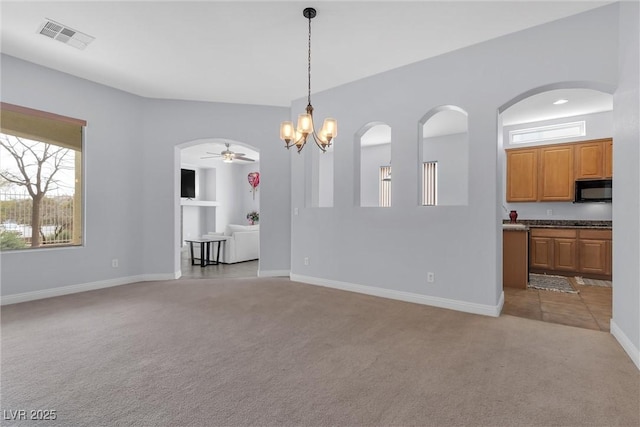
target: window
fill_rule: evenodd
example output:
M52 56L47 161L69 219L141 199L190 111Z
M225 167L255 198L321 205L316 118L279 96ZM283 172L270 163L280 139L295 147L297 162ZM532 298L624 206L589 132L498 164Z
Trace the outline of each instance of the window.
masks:
M10 250L60 246L81 245L83 241L82 188L82 137L85 121L9 104L1 103L0 108L0 250Z
M437 164L436 160L431 162L423 162L423 199L422 204L428 206L433 206L437 205Z
M584 136L586 135L586 128L585 121L577 121L579 122L564 123L560 124L536 127L532 128L509 131L510 144L519 144L565 138Z
M379 185L379 207L391 207L391 166L381 166L380 169L379 176L380 180Z

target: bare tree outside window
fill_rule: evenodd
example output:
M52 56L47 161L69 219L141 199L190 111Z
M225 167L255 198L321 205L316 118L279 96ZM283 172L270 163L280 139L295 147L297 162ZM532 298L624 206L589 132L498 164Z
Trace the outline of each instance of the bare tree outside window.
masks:
M20 211L24 217L26 212L30 217L29 222L31 229L31 247L41 247L50 235L59 235L64 231L70 233L72 219L60 222L55 218L50 217L51 210L44 210L43 206L53 203L68 204L68 200L57 200L46 198L47 194L67 194L67 199L73 200L73 190L74 150L51 144L27 139L11 135L0 133L0 176L5 192L7 187L21 189L27 192L31 200L30 207L25 207ZM45 234L42 229L42 220L47 221L49 227L55 229ZM15 223L19 220L24 222L26 218L14 218Z

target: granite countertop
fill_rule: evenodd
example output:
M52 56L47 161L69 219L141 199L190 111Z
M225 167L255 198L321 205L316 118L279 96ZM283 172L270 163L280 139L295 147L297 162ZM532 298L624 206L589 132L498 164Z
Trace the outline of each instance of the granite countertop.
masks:
M531 228L571 228L594 229L612 229L612 221L598 220L533 220L523 219L516 222L519 224L523 224ZM508 224L510 220L503 220L503 224Z

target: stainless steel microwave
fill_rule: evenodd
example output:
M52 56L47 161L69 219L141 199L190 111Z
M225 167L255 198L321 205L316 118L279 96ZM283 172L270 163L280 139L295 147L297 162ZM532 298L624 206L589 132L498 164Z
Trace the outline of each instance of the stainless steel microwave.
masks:
M580 203L596 202L603 203L612 203L612 179L597 179L595 180L581 180L575 181L575 196L574 203Z

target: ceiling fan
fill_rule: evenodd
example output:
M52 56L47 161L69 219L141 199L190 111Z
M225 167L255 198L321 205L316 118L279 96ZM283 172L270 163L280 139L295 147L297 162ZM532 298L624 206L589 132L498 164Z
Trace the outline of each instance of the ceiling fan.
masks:
M221 157L225 163L231 163L235 160L242 160L247 161L254 162L254 159L249 158L245 157L245 153L240 153L234 152L230 150L230 144L225 142L226 149L222 151L219 154L208 152L209 156L200 157L202 158L200 159L217 158Z

